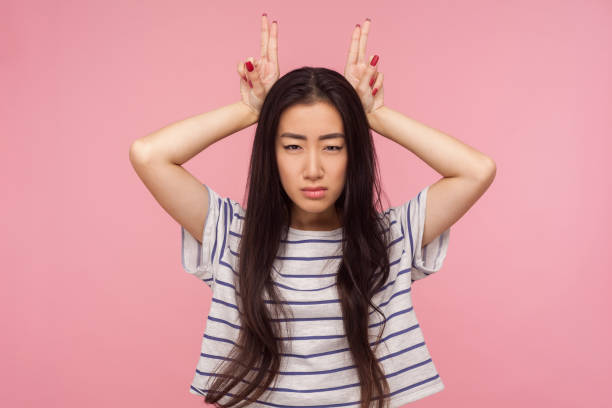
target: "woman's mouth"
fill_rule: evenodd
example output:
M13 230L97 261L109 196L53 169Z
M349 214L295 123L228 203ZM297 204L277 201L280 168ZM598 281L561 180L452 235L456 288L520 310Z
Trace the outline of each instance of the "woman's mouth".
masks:
M318 188L316 189L302 189L303 194L308 198L314 199L318 199L324 197L326 190L325 188Z

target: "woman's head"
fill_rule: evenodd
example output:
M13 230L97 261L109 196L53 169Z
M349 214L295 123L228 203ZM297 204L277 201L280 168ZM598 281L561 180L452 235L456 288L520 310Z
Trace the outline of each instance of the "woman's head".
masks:
M289 352L287 344L276 339L288 335L279 321L290 319L291 310L283 306L283 297L271 273L281 246L281 241L286 240L289 226L310 230L329 230L342 226L341 259L336 275L336 282L345 333L355 365L361 391L362 408L369 407L372 399L389 392L388 383L371 347L369 324L370 306L381 315L379 307L371 302L373 295L382 288L389 276L388 244L388 219L380 214L381 205L376 158L368 122L358 94L343 76L326 68L303 67L289 72L273 84L262 105L254 140L248 177L248 198L240 237L237 278L235 286L237 307L240 317L236 345L217 369L213 383L209 385L205 403L217 403L224 395L234 394L225 406L231 407L245 400L256 400L275 380L280 370L282 355ZM317 199L307 198L301 188L326 186L325 197ZM320 140L319 136L333 134L343 136ZM385 318L379 330L379 341L385 326Z
M358 95L352 86L341 74L326 68L301 67L284 75L273 85L266 97L260 113L253 146L249 179L247 207L259 198L271 205L278 222L285 226L293 226L299 229L326 230L344 226L350 208L361 204L372 205L374 190L379 191L376 181L377 172L373 142L366 116ZM322 198L308 198L300 189L320 186L328 188ZM339 133L342 137L319 140L320 136ZM352 199L347 201L348 194Z

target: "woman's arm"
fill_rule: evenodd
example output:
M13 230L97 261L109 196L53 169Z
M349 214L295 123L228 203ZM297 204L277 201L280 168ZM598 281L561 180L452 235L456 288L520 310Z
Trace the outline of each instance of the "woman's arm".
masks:
M133 142L129 154L130 161L139 178L164 210L201 243L204 223L207 217L209 205L209 194L202 182L181 165L213 143L246 127L255 122L257 118L250 108L240 101L172 124Z
M453 137L421 123L402 114L386 106L382 106L368 115L368 120L372 129L376 132L398 143L416 155L444 177L464 176L474 178L482 178L488 176L495 166L491 158Z
M437 130L416 121L384 105L383 74L377 70L379 57L375 56L366 63L365 52L371 21L367 18L362 27L358 25L354 28L345 69L345 76L358 93L371 128L378 133L398 143L412 152L443 176L441 179L429 186L426 201L426 213L423 231L422 248L450 227L467 212L489 187L495 177L496 171L495 162L489 157L456 139Z
M242 99L238 102L174 123L135 141L130 148L130 160L134 157L146 157L146 160L152 160L181 165L215 142L257 122L260 110L266 95L280 75L278 61L278 24L275 19L270 25L265 12L261 17L260 48L261 56L256 60L251 57L246 62L238 62L237 71L240 77L240 91Z
M277 39L278 25L275 21L269 26L266 14L261 16L261 57L255 61L251 56L246 62L238 62L237 69L240 85L241 100L237 102L173 123L133 142L129 152L130 161L137 174L159 204L196 239L201 242L204 224L208 214L209 202L209 192L203 183L181 165L212 144L257 122L262 103L268 91L279 76L277 52Z
M134 141L130 150L131 160L135 157L142 161L151 162L163 162L181 165L212 144L257 122L258 115L241 101L240 101L173 123Z
M366 60L366 46L372 20L366 19L362 26L358 23L353 30L344 75L358 93L371 128L378 133L400 144L412 152L445 177L463 176L474 177L479 177L490 172L494 166L492 159L454 138L409 118L404 115L385 106L384 101L383 72L379 72L379 59L377 54Z
M449 228L465 214L485 192L493 181L496 173L496 163L490 158L455 138L423 124L385 106L382 107L368 115L370 126L378 133L400 144L415 154L444 177L429 186L426 204L426 217L423 231L422 248L443 232Z

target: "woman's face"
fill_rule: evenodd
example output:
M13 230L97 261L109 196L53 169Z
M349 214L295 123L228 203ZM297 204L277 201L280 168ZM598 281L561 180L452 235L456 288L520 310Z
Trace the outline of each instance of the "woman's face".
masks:
M281 182L285 191L293 202L291 221L290 227L305 230L331 230L342 226L335 209L334 204L343 191L347 164L347 154L342 119L335 107L325 102L317 102L311 105L294 105L286 109L281 115L276 137L276 155ZM324 192L309 197L302 189L311 187L324 187Z

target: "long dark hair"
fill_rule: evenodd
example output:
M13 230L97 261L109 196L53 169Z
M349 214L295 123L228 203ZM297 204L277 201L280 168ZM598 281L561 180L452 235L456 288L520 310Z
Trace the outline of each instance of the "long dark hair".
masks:
M361 385L361 408L369 408L372 400L378 400L376 408L382 408L387 400L381 396L389 393L389 387L382 368L370 346L369 325L369 305L384 317L382 327L374 344L378 346L387 319L380 309L371 302L372 297L387 281L389 274L388 243L388 225L380 215L381 210L379 173L375 150L366 115L358 95L350 83L340 74L330 69L318 67L302 67L286 74L277 80L267 95L261 110L255 134L248 177L248 198L239 249L239 276L236 290L241 322L237 343L213 381L205 398L205 403L215 403L229 392L235 396L223 406L241 408L257 400L276 379L286 345L277 339L284 329L275 321L287 316L287 312L282 306L282 297L273 283L270 273L282 239L286 239L289 225L292 202L282 187L275 154L275 138L282 111L295 104L312 104L320 101L331 103L342 117L348 157L344 190L334 204L343 221L342 257L337 276L337 286L343 317L345 332ZM267 293L270 299L265 302L262 293Z

